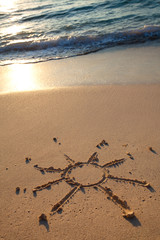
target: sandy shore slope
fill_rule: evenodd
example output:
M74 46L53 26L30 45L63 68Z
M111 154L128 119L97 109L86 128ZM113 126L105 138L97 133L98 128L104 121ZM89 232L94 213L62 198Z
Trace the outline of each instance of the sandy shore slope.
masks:
M0 207L0 239L9 240L31 239L36 240L41 239L86 240L118 239L122 240L129 239L143 239L156 240L160 239L159 217L160 213L160 117L160 85L134 85L130 86L107 86L77 87L43 91L8 94L0 95L1 148L0 155L0 186L1 190ZM66 167L77 162L87 162L94 152L98 152L95 158L89 160L101 166L116 159L125 159L116 164L106 165L105 180L100 185L111 189L113 194L104 193L97 185L76 189L76 185L70 186L65 179L33 194L32 190L36 187L61 178ZM84 185L97 183L103 176L103 168L92 165L83 164L71 170L69 177ZM128 206L134 211L136 217L127 221L122 215L123 210L116 197L117 196L123 201L127 201ZM51 217L51 208L56 208L55 204L64 198L70 191L75 189L75 194ZM53 173L42 171L33 165L46 168L51 167L62 170ZM151 187L147 188L140 183L127 181L127 179L136 179L150 183ZM42 213L46 214L48 222L39 222L38 218ZM109 144L100 144L103 139ZM118 178L126 178L123 182ZM118 179L109 178L111 175ZM16 190L19 186L20 191Z
M45 62L34 64L16 64L5 66L0 66L0 92L6 93L7 92L27 91L36 90L41 90L58 87L75 86L102 85L117 84L121 85L144 84L160 84L160 42L155 45L151 44L132 45L127 47L119 47L111 49L105 49L96 53L71 58Z

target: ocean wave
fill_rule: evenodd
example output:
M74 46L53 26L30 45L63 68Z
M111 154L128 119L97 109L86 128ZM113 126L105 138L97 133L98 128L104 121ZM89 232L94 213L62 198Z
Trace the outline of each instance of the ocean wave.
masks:
M60 18L68 15L68 12L66 11L58 11L55 13L46 11L46 12L42 14L43 13L39 13L39 16L37 13L33 14L30 15L32 16L26 16L22 18L19 22L19 23L23 23L33 21L41 20L45 19Z
M25 52L32 51L45 50L53 48L55 49L61 48L62 52L62 48L66 48L71 51L73 50L71 49L77 49L77 53L78 55L78 50L82 51L82 53L86 51L85 50L89 51L96 50L104 48L111 47L118 45L122 45L136 43L147 42L145 41L160 39L160 26L144 26L143 28L139 29L124 31L105 34L98 35L76 36L66 36L60 37L56 39L38 40L20 41L19 42L15 41L4 46L0 46L0 53L6 54L12 52Z

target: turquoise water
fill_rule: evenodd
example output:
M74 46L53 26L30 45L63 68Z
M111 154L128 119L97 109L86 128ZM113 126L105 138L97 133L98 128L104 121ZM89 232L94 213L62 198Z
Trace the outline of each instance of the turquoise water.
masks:
M93 0L84 1L62 0L57 1L51 0L0 0L0 65L16 63L23 63L38 62L66 58L86 54L106 48L113 47L119 45L124 45L147 42L160 39L160 1L156 0L155 1L147 0L143 1L133 0L99 0L101 1Z

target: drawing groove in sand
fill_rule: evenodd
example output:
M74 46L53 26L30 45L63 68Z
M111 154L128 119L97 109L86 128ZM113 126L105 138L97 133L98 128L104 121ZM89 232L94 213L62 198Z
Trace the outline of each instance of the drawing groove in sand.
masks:
M57 184L62 181L64 181L72 187L72 189L58 202L53 206L50 212L50 215L54 215L57 212L61 211L64 204L68 202L70 198L74 196L78 190L83 188L92 187L98 189L109 196L106 198L109 199L121 209L123 217L128 218L133 218L135 215L132 209L128 206L127 202L122 200L116 195L115 195L111 189L103 185L109 179L114 181L127 182L135 185L136 184L144 187L151 188L150 184L145 181L141 181L136 179L132 179L119 177L109 174L109 168L119 165L125 162L127 160L124 158L116 159L107 163L103 165L99 165L98 153L94 152L89 158L87 162L76 162L67 155L65 153L64 155L69 164L65 169L50 167L47 168L43 167L39 167L38 165L34 165L34 169L41 171L43 174L44 172L51 173L60 173L61 177L58 179L39 186L37 186L32 190L35 195L37 191L41 191L49 188L53 185ZM77 176L74 175L74 172L79 171L83 171L87 169L92 173L90 174L87 173L86 178L90 176L95 176L91 171L99 171L98 179L95 179L90 182L84 182L80 179L77 179ZM109 145L104 139L98 146L104 145L109 146ZM83 172L80 176L85 174Z

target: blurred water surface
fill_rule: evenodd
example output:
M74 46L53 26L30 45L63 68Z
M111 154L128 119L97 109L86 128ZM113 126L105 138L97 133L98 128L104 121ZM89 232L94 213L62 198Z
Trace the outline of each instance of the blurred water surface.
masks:
M75 0L60 0L56 1L52 0L0 0L0 65L16 63L29 63L60 59L90 53L105 48L113 47L119 45L126 45L134 43L142 43L153 40L160 39L160 0L153 1L149 0L142 1L134 0L98 0L91 0L85 1Z

